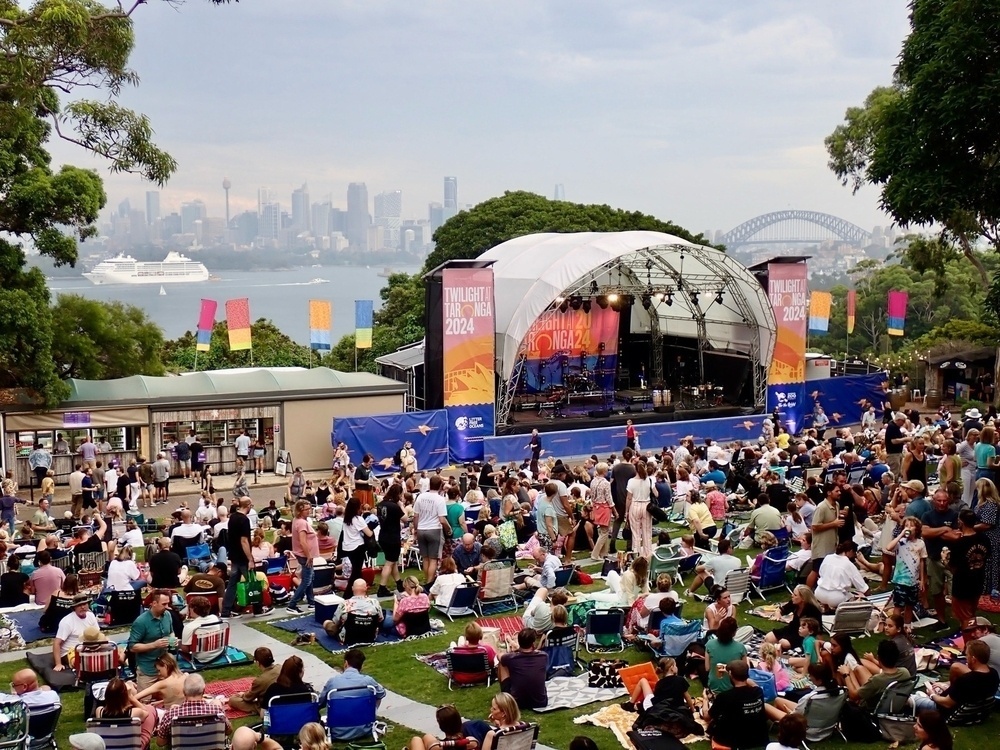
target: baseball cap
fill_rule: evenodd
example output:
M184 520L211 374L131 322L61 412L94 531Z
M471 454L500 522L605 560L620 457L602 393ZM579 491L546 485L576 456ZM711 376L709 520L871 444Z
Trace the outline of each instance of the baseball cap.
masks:
M76 750L106 750L106 746L105 742L101 736L92 732L87 732L70 735L68 739L70 746Z
M983 628L992 629L992 622L985 617L979 616L968 620L963 625L963 631L976 629L979 628Z

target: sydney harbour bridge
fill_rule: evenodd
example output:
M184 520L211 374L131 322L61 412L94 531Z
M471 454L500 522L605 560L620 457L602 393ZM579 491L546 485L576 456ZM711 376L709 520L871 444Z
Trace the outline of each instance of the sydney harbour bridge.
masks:
M804 210L783 210L760 215L742 223L725 234L718 241L725 245L728 251L750 250L753 245L788 244L815 244L838 240L862 247L869 245L873 236L870 232L844 219L824 213Z

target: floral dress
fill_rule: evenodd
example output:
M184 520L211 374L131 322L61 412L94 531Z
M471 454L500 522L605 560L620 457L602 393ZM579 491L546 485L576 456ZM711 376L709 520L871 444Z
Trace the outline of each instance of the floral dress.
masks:
M991 595L993 591L1000 591L1000 507L994 502L980 502L975 511L981 523L988 524L992 527L984 533L990 543L992 552L989 556L987 562L987 571L984 589L987 596Z

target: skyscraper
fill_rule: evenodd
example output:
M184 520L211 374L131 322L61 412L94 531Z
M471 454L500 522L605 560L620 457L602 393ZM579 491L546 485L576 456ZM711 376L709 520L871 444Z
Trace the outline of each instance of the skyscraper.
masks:
M207 213L205 205L201 200L196 200L182 204L181 209L182 233L186 234L190 234L194 233L194 223L206 217Z
M458 196L457 177L449 176L444 177L444 191L443 214L444 221L446 221L458 213Z
M383 238L384 247L389 249L398 250L400 246L400 230L402 219L402 194L400 190L377 194L374 199L374 223L383 229L384 233Z
M145 202L146 208L145 217L148 225L152 225L161 218L160 211L160 195L159 191L147 191L145 194Z
M430 229L432 235L444 222L444 210L442 204L435 202L431 202L428 207L428 217Z
M311 207L311 212L310 223L312 234L316 237L325 237L330 235L330 225L331 203L328 201L321 203L314 203Z
M558 182L555 186L553 199L557 201L565 201L565 194L564 185Z
M258 234L261 239L269 241L276 241L280 234L282 225L280 204L276 202L268 202L260 205L260 212L258 222Z
M302 187L292 192L292 229L296 232L304 232L310 230L310 205L308 187L306 183Z
M365 183L350 183L348 188L346 237L351 249L365 252L369 249L368 242L368 228L370 224L370 219L367 188Z
M263 213L263 206L271 202L272 200L272 193L270 189L266 187L262 187L258 189L258 217Z

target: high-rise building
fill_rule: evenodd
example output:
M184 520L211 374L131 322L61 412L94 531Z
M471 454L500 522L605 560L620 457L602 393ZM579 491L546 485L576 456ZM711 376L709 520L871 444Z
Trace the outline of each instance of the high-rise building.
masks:
M315 237L327 237L330 233L330 218L332 206L328 200L327 202L312 204L311 209L310 225L312 233Z
M171 237L182 233L182 220L180 215L176 212L162 218L162 238L167 241Z
M144 213L138 210L131 210L129 217L129 241L132 246L145 245L148 241L148 236L146 219Z
M347 207L346 236L351 249L366 252L369 248L368 242L369 236L368 230L370 223L370 219L367 188L365 183L350 183L348 188Z
M400 229L402 221L402 194L400 190L376 194L374 201L374 223L383 229L383 238L384 247L389 249L398 250L400 246Z
M121 218L128 218L131 211L130 201L127 198L118 205L117 212L117 216Z
M444 179L444 200L443 205L444 221L446 221L458 213L458 196L457 177L447 176Z
M262 214L264 205L272 202L272 191L266 187L262 187L258 189L258 217Z
M443 205L436 202L431 202L428 207L428 219L432 235L445 221Z
M556 183L554 190L553 199L557 201L565 201L565 194L564 185L560 183Z
M161 218L160 211L160 191L147 191L145 194L145 201L146 211L145 216L147 224L151 225Z
M196 200L182 204L181 209L182 233L187 234L194 233L194 222L205 218L207 214L205 204L200 200Z
M329 229L331 233L339 233L346 238L347 220L347 212L342 209L330 207Z
M306 183L302 187L292 192L292 229L298 232L310 231L310 205L308 187Z
M232 221L233 225L233 241L239 245L251 245L258 235L259 219L259 213L252 211L247 211L233 217Z
M282 220L280 204L276 202L268 202L260 205L260 212L258 222L258 236L262 239L268 241L276 241L279 237L282 226Z

